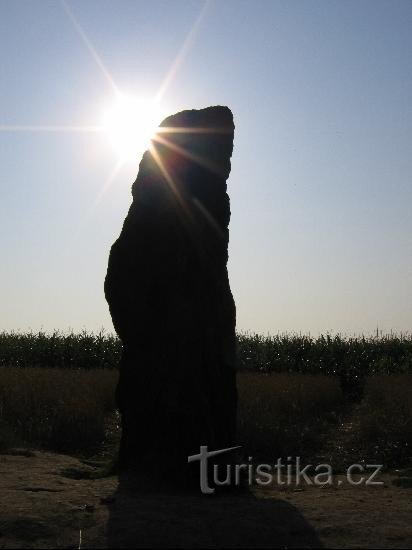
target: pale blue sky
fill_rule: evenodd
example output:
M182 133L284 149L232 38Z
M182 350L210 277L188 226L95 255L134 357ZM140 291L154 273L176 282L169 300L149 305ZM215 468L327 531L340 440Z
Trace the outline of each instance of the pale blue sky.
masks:
M238 329L274 333L280 331L370 333L376 329L402 331L412 329L412 1L211 1L175 1L67 0L67 5L119 90L128 94L150 99L158 92L180 52L180 60L161 101L166 113L224 103L232 108L236 123L235 144L229 187L232 210L229 274L238 312ZM103 105L112 100L113 89L59 0L0 0L0 165L1 169L0 238L2 253L0 272L1 329L113 329L102 291L109 249L117 236L131 200L130 188L136 174L139 158L124 165L96 206L96 199L118 159L106 136L97 133L10 131L5 126L99 125Z

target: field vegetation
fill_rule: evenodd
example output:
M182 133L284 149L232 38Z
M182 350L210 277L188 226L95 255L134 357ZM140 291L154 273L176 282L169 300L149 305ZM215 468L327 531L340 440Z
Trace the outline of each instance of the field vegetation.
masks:
M412 341L410 337L350 338L325 336L314 339L307 336L296 335L269 337L254 335L238 335L239 442L246 453L254 457L274 460L279 457L298 456L307 461L325 459L338 463L380 461L390 467L410 464L412 455L412 378L411 359ZM110 445L114 455L120 430L114 397L121 346L119 340L112 336L87 334L1 333L0 338L0 452L12 447L35 447L76 454L95 454ZM364 379L364 394L356 401L349 400L342 386L342 368Z
M412 373L412 334L364 336L322 335L315 337L309 335L295 334L262 335L256 334L241 333L237 335L238 351L238 370L267 373L272 372L334 375L338 375L343 371L355 372L363 375ZM0 332L0 366L41 367L70 367L86 369L105 368L117 368L122 349L119 339L111 334L82 332L78 333L64 333L56 331L50 334L43 332Z

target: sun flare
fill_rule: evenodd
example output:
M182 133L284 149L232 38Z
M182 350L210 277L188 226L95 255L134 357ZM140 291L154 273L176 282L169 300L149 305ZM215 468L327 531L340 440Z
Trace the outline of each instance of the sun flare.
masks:
M119 96L104 113L102 123L103 129L113 147L120 159L124 161L129 160L135 161L150 146L151 140L154 136L161 121L164 116L158 104L154 101L147 100L125 96Z

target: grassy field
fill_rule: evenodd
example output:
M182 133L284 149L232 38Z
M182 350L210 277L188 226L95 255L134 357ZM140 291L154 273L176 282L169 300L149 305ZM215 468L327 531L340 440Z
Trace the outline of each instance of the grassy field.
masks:
M412 335L348 338L338 335L313 337L295 334L271 336L238 334L239 441L246 452L255 456L277 457L300 456L308 460L319 455L320 449L327 447L330 457L339 460L379 460L390 466L409 462L412 455ZM66 452L91 453L104 446L108 438L117 439L119 431L114 399L118 363L121 353L121 342L113 335L82 333L4 333L0 334L0 450L10 446L29 445ZM364 391L351 400L347 391L348 381L355 380Z
M410 460L412 441L412 375L375 376L367 378L364 400L355 405L348 405L336 376L277 373L264 374L240 372L238 376L239 402L239 441L245 452L256 458L265 457L273 460L278 457L299 456L307 461L316 459L327 441L333 450L331 458L339 463L344 455L350 462L381 461L389 467L404 464ZM74 369L1 367L0 372L0 451L11 447L30 446L70 453L97 453L110 441L117 440L120 432L114 399L117 371L108 369ZM349 421L352 426L350 436L337 444L342 423Z
M112 370L88 370L62 369L1 367L0 372L0 448L28 443L42 447L59 451L87 451L96 447L104 441L107 421L115 413L114 390L117 378L117 372Z

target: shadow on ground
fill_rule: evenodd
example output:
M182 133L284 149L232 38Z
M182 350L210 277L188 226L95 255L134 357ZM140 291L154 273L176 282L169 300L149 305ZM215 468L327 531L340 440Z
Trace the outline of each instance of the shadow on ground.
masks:
M314 530L297 509L283 500L258 498L250 490L238 494L204 495L197 493L178 494L141 491L134 486L129 477L119 479L119 486L109 505L109 518L107 526L107 545L111 548L175 547L208 548L239 548L243 547L256 548L268 547L273 548L318 548L322 545Z

